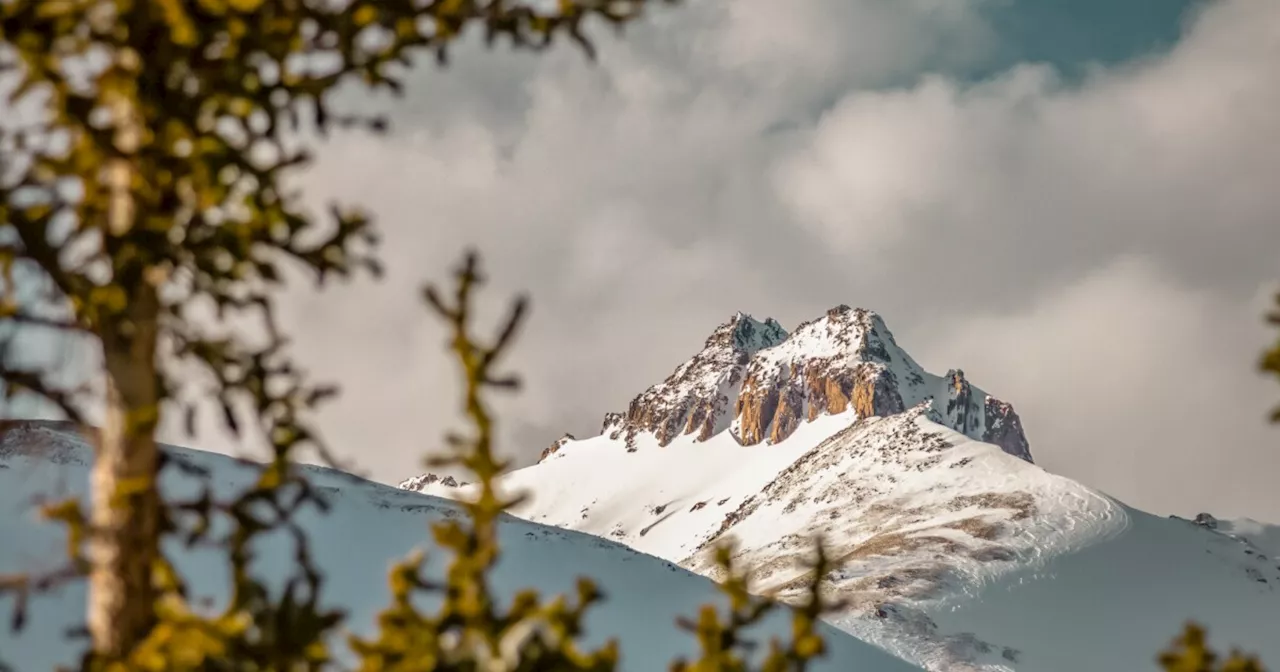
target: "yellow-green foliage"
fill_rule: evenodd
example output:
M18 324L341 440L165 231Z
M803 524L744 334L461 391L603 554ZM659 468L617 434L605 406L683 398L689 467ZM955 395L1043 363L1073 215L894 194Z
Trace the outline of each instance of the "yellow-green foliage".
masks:
M730 609L723 621L714 605L703 605L696 621L681 618L677 621L683 628L695 634L701 647L701 656L695 661L676 660L670 667L671 672L742 672L758 669L762 672L783 672L804 670L813 659L826 653L825 643L816 628L820 616L839 607L839 603L826 600L821 591L822 579L831 568L820 539L816 544L816 557L810 569L806 600L792 607L792 638L785 643L773 638L759 667L751 665L750 654L756 647L754 642L744 639L744 630L756 624L779 605L772 598L752 594L750 576L737 570L732 563L734 548L731 543L720 545L716 550L716 564L726 579L720 587L730 600Z
M337 113L329 101L344 82L397 92L415 51L445 60L447 46L469 26L479 27L489 43L504 36L516 47L539 49L564 35L592 53L583 31L588 18L619 26L635 17L651 0L560 0L553 4L482 0L3 0L0 4L0 69L14 86L8 103L31 112L26 124L0 130L0 323L82 337L106 353L113 385L160 391L125 409L127 436L148 436L173 405L194 425L194 408L178 397L193 367L213 384L197 396L219 402L227 429L258 431L273 450L256 483L231 497L219 498L209 486L189 500L160 502L155 534L225 551L233 593L221 613L207 614L189 605L182 575L161 555L129 608L147 628L125 636L125 653L87 652L78 667L85 670L313 670L334 667L333 645L344 614L318 607L322 583L294 514L302 508L327 506L291 462L304 447L328 454L305 416L334 389L309 382L293 363L275 326L274 292L288 262L321 280L379 268L369 250L377 242L370 221L360 211L332 206L330 222L316 220L282 184L310 162L297 133L304 119L321 136L335 126L384 129L381 117ZM453 558L444 584L436 587L419 577L420 563L410 562L392 572L393 601L372 638L350 642L364 669L604 670L617 665L616 646L585 652L575 645L584 612L601 594L585 579L574 602L523 592L509 605L495 603L486 578L498 556L495 528L501 510L513 503L491 488L502 467L491 452L492 422L480 396L485 387L514 387L514 380L495 378L491 367L519 324L520 307L493 346L479 347L467 331L470 289L479 281L472 260L462 269L454 303L428 292L434 308L455 328L454 352L462 363L474 436L455 440L450 464L471 470L484 485L479 500L467 505L468 520L437 527L434 538ZM94 561L81 548L95 533L80 506L68 501L45 510L69 529L67 566L40 576L0 577L0 589L17 596L14 624L21 627L29 595L84 575ZM13 360L7 337L0 345L0 380L5 398L34 393L81 423L94 392ZM256 539L268 532L292 534L297 561L283 591L273 592L248 571ZM778 649L796 670L817 651L809 611L797 612L798 645ZM195 479L209 476L163 457L153 471L122 482L115 494L154 492L161 469L184 469ZM201 310L221 318L256 321L266 339L210 330ZM444 597L438 614L418 614L410 599L419 591L437 591ZM724 648L739 645L731 622ZM34 291L20 296L19 279Z
M328 223L311 215L283 183L310 162L298 129L325 134L335 126L384 129L380 116L336 113L329 101L341 85L351 83L397 92L413 55L430 53L443 62L449 46L469 25L481 29L489 43L504 36L516 47L539 49L564 35L590 52L583 25L590 18L619 26L637 16L649 0L562 0L551 6L487 0L5 0L0 3L0 65L10 106L25 111L0 131L0 325L80 337L105 353L114 389L152 390L123 410L125 435L151 435L165 411L179 410L193 427L195 407L179 397L193 370L212 384L192 396L220 401L225 426L238 433L242 426L261 434L274 452L258 483L236 497L219 499L208 490L191 500L146 505L160 522L154 533L227 549L235 589L227 613L213 620L195 619L185 603L182 577L161 557L155 558L152 583L129 603L154 630L133 654L113 661L86 659L85 666L123 665L157 670L181 658L194 667L215 659L256 660L264 668L319 665L327 654L310 643L313 631L330 630L338 615L314 613L318 580L292 516L299 508L326 505L290 465L301 448L328 454L304 415L334 390L312 383L295 367L275 326L274 291L288 263L320 281L378 267L369 250L376 241L369 219L356 210L332 206ZM36 394L79 423L96 392L14 358L11 329L0 333L0 390L5 398ZM66 566L40 576L0 577L0 589L17 595L16 624L21 624L27 595L86 574L92 561L80 549L91 519L69 503L47 512L71 526L71 554ZM274 601L246 570L254 539L269 529L294 533L298 541L298 569L282 599ZM154 472L126 478L106 501L124 503L155 498L122 495L154 492L159 470L183 466L139 460ZM209 328L209 314L259 326L265 339ZM211 536L216 519L230 524L231 533ZM135 552L154 546L144 538Z
M1262 371L1268 374L1280 377L1280 337L1274 344L1264 352L1260 362L1260 367ZM1267 316L1268 323L1274 326L1280 327L1280 293L1275 296L1276 307ZM1280 422L1280 405L1273 412L1271 418L1272 422Z
M1159 656L1159 664L1167 672L1265 672L1265 668L1255 658L1234 650L1224 660L1208 646L1205 631L1195 624L1188 624L1181 636L1176 639L1170 648Z
M486 387L515 388L519 382L513 377L496 375L494 367L519 327L527 303L518 299L494 343L483 346L471 332L472 292L482 281L475 256L469 256L456 275L456 289L451 301L429 286L424 293L430 305L452 327L451 347L464 373L464 409L471 425L471 436L450 435L453 454L430 462L434 466L459 466L475 475L479 496L461 504L467 514L465 521L450 520L434 525L434 541L453 556L443 584L430 583L421 574L422 557L394 567L391 577L393 604L378 617L379 632L372 639L353 638L351 643L361 660L360 669L369 671L570 670L600 671L613 669L619 659L616 644L610 643L597 651L584 651L575 644L586 609L602 596L590 580L579 580L577 600L572 604L560 597L544 604L536 591L524 590L508 605L498 604L491 592L488 576L500 556L496 526L505 509L519 502L519 498L500 496L494 479L508 466L493 453L493 420L482 395ZM419 592L437 592L443 597L438 613L422 614L412 604Z
M433 307L453 328L452 348L464 372L464 408L473 428L470 436L450 436L453 453L430 464L460 467L476 475L480 496L462 504L466 518L437 524L433 531L438 546L453 557L442 584L423 577L421 555L396 566L390 574L392 604L379 615L374 634L368 638L351 637L349 642L362 670L489 672L614 671L622 654L614 641L592 652L577 645L587 608L604 597L589 579L581 578L575 600L557 596L545 601L535 590L525 590L503 605L491 594L487 576L500 556L496 527L504 509L520 499L499 495L494 479L507 467L492 451L493 422L483 395L486 388L516 388L515 377L495 375L494 366L510 342L525 312L525 301L518 301L493 344L481 345L470 331L472 292L482 281L473 255L458 270L453 302L447 302L432 288L426 294ZM229 536L203 540L225 549L236 589L227 610L212 616L194 613L183 601L180 584L167 566L156 575L166 591L157 605L157 623L147 638L124 660L106 661L87 654L79 669L99 671L283 671L332 669L336 661L330 649L344 615L317 605L322 582L311 566L304 532L293 526L286 509L269 519L248 513L252 502L264 502L272 510L281 502L299 501L303 480L287 465L264 466L258 486L221 508L211 502L183 505L198 512L201 523L220 513L236 523ZM722 584L731 608L723 618L711 604L703 607L696 620L679 619L679 624L696 635L702 652L695 662L674 661L672 672L800 672L826 649L816 627L819 616L835 605L824 600L819 587L828 565L819 543L806 600L793 608L792 638L772 641L758 664L750 662L756 648L745 632L781 604L769 598L751 595L749 577L733 567L731 546L718 548L718 562L728 579ZM249 542L259 531L286 529L296 534L297 572L279 599L271 600L265 586L248 573ZM438 593L441 606L426 614L413 603L420 593ZM83 531L74 506L63 510L76 535Z

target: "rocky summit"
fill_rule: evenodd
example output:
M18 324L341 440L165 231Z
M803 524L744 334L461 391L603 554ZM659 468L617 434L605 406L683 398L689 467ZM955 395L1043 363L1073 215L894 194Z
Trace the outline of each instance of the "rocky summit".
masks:
M701 441L728 428L728 414L739 394L746 371L756 353L783 343L788 334L774 319L759 322L744 313L737 313L730 321L717 328L706 341L702 350L675 370L666 380L648 389L634 399L624 415L610 414L606 419L606 430L623 431L630 435L640 431L653 432L664 446L680 434L696 434Z
M991 396L970 383L959 368L940 376L929 374L899 347L881 317L872 311L840 305L814 320L801 324L789 335L773 318L760 322L741 312L715 330L698 353L682 364L665 380L637 395L625 413L609 413L601 431L634 447L637 434L651 433L663 447L680 435L693 435L696 441L704 441L727 430L743 445L782 442L802 424L824 415L838 415L852 409L858 418L889 417L926 402L942 424L977 440L992 443L1021 459L1032 460L1020 419L1011 405ZM556 452L548 449L543 460Z

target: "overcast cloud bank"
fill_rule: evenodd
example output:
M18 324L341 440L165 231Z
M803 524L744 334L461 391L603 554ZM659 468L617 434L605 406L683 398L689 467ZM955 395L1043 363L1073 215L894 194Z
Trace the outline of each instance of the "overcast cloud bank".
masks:
M456 419L454 372L441 347L445 335L417 301L420 282L439 279L468 244L484 252L495 283L485 297L494 316L509 292L528 290L534 298L532 320L509 364L527 378L525 392L502 403L505 449L527 462L562 432L595 433L601 417L666 375L736 310L777 318L788 328L842 302L880 311L902 345L931 370L962 367L970 379L1019 408L1038 463L1155 512L1240 514L1280 521L1280 494L1271 485L1280 457L1264 411L1280 394L1253 370L1267 335L1260 320L1266 291L1280 274L1280 152L1280 5L1271 0L1218 0L1192 18L1173 48L1071 77L1046 64L1017 63L977 82L962 77L1000 54L1005 42L978 1L711 0L664 12L620 41L601 33L601 59L593 67L567 48L541 58L462 52L448 72L423 72L388 137L342 136L326 144L304 185L316 202L338 197L371 205L385 232L389 279L317 295L299 290L286 303L302 360L346 387L323 424L342 453L391 483L419 471L418 459Z

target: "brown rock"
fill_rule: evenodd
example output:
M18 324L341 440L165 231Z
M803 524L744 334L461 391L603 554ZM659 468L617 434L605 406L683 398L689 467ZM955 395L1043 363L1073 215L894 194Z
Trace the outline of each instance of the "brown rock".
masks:
M777 443L789 437L803 421L811 421L820 415L844 413L852 406L860 418L890 415L904 411L904 406L891 372L880 363L862 361L851 368L823 360L811 360L802 364L803 372L799 377L785 376L793 367L775 377L766 375L748 379L736 404L739 438L743 444L754 445L767 439L770 443Z
M617 439L616 433L622 426L624 422L624 416L620 413L612 412L605 415L601 431L601 434L610 433L612 439Z
M560 450L567 443L576 439L572 434L567 433L550 446L542 451L539 458L539 463L545 460Z
M398 487L402 489L420 492L432 484L438 484L447 487L461 487L471 484L465 481L458 481L455 477L447 475L442 478L438 475L433 473L427 473L407 480L400 483Z
M789 384L780 392L779 401L773 420L770 424L769 437L770 443L778 443L791 435L799 425L803 417L805 402L804 391L794 384Z
M769 425L773 422L778 406L780 390L772 385L755 385L749 380L739 395L735 408L735 414L739 427L739 439L745 445L752 445L760 443L766 438Z
M892 374L887 368L873 364L866 364L859 367L858 376L853 388L852 397L852 404L859 418L884 417L905 411L903 400L898 391Z
M727 395L716 395L713 399L696 400L688 417L688 421L683 431L684 434L697 434L697 441L705 441L724 428L729 402Z
M790 336L774 321L758 322L740 313L706 339L704 349L666 378L631 401L625 414L607 414L601 432L617 440L625 437L628 451L637 450L637 434L651 432L662 446L685 434L703 442L732 425L734 437L743 445L783 442L804 422L853 410L858 419L885 417L904 412L907 403L929 405L931 418L970 437L1000 445L1006 452L1031 460L1019 418L1012 408L970 385L961 370L947 371L940 389L927 382L923 371L899 348L881 318L873 312L842 305L831 309L821 318L800 324ZM555 453L559 445L544 450L544 458Z
M638 431L652 431L660 445L666 445L682 434L692 434L703 441L727 427L731 419L728 413L743 378L743 372L754 352L783 342L787 333L772 319L760 322L738 313L727 323L719 327L705 342L703 350L677 369L663 382L650 388L633 400L618 426L606 419L606 429L612 427L615 434L622 428L629 436Z

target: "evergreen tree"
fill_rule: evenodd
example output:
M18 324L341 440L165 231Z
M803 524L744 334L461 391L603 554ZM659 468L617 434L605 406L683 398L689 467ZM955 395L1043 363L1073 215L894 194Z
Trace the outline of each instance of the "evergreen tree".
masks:
M97 653L118 658L141 640L154 624L160 535L167 523L154 483L161 463L153 434L182 383L181 367L193 366L212 379L229 427L260 426L283 465L299 445L319 444L300 414L330 391L306 381L290 361L274 325L272 288L280 282L280 264L294 263L321 281L376 267L369 250L376 239L368 219L356 210L333 207L327 222L309 215L282 182L308 164L309 154L294 141L304 114L321 135L335 125L383 128L378 117L335 113L329 101L346 82L397 92L414 52L429 52L444 60L449 44L469 26L478 26L490 42L504 36L517 47L542 48L562 34L588 48L583 21L595 17L618 25L635 17L646 0L563 0L550 10L499 0L6 0L0 4L0 68L14 85L9 105L34 110L28 125L4 128L0 141L0 266L7 270L5 322L88 335L102 353L104 417L96 441L86 552L80 563L89 576L88 627ZM86 390L61 388L51 375L7 357L0 370L7 395L35 392L78 422L86 415ZM265 343L211 330L195 314L210 307L236 320L254 319L267 334ZM45 290L38 302L58 315L17 300L14 270ZM238 409L252 408L250 424Z
M275 324L275 297L285 264L307 270L319 283L377 269L371 221L358 210L332 206L327 221L311 216L282 184L310 162L299 130L306 126L322 135L335 126L384 130L382 118L335 112L330 98L345 83L398 92L413 55L428 52L444 63L449 45L470 26L520 48L542 49L563 35L592 53L583 28L591 18L620 26L639 15L647 0L560 0L554 4L473 0L0 0L0 72L14 85L8 104L33 110L28 123L0 128L0 270L4 271L0 322L83 337L101 354L103 387L68 385L52 369L24 364L7 341L0 349L0 377L6 399L34 394L85 428L92 407L102 403L103 425L95 433L89 512L72 501L46 507L45 514L68 525L68 564L44 575L4 578L0 588L16 596L15 625L22 626L28 596L64 581L88 578L86 670L310 670L334 667L333 640L344 614L318 606L322 583L294 514L303 508L327 506L291 462L307 446L329 454L308 420L309 411L335 391L308 379L295 365ZM350 642L365 670L612 670L619 656L614 645L586 653L574 645L584 611L601 594L584 580L575 606L523 592L511 605L496 605L485 580L499 552L494 534L498 513L508 504L491 487L503 466L491 453L492 421L481 398L483 388L516 386L490 370L524 314L519 305L494 345L481 347L467 329L471 289L481 281L473 256L458 272L455 302L428 291L433 306L454 328L453 350L462 365L474 437L455 440L451 462L472 470L483 485L480 499L467 505L469 520L438 527L435 540L455 556L445 585L433 585L409 562L391 573L394 598L373 638ZM187 468L160 452L154 435L163 413L181 413L193 428L196 406L180 400L192 369L210 381L227 429L258 432L273 449L255 484L230 498L217 498L210 487L188 500L165 500L156 488L161 470ZM224 549L233 590L224 612L201 615L186 602L183 578L160 550L166 536ZM281 591L271 591L248 570L255 538L274 529L294 535L295 570ZM708 610L695 627L708 654L687 670L746 669L724 655L748 645L741 632L751 623L733 615L723 624ZM816 599L796 611L795 643L775 644L765 670L799 670L823 648L812 627L823 603ZM408 598L420 590L439 590L446 596L439 615L418 615ZM246 335L225 326L248 322L262 333ZM751 601L752 614L777 607L770 601Z

